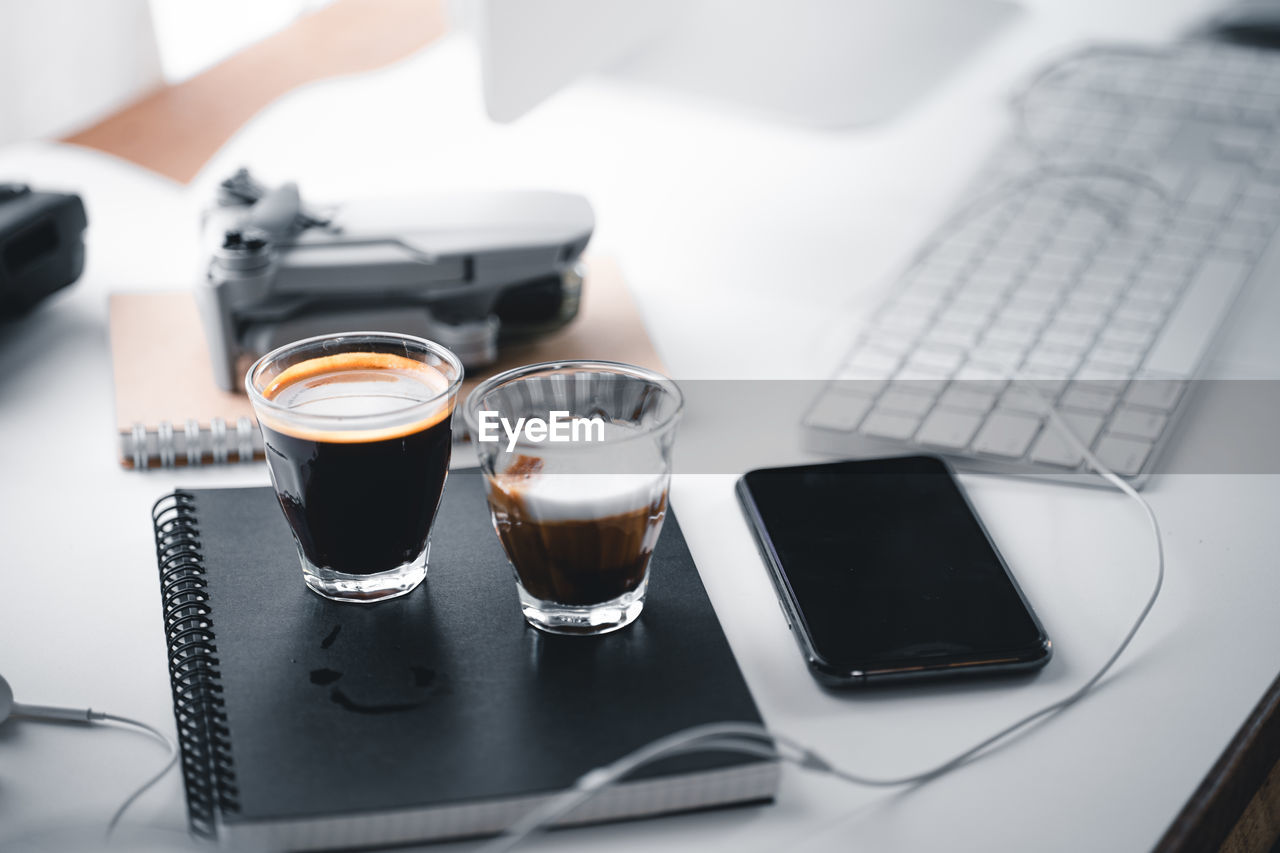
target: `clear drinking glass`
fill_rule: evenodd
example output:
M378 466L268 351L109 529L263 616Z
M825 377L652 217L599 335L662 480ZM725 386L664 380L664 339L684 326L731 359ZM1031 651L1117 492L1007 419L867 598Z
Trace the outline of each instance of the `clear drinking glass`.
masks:
M452 414L464 369L456 356L439 344L416 337L387 333L361 332L321 336L286 345L262 357L249 369L245 383L262 431L271 478L297 545L305 582L314 592L339 601L370 602L405 594L417 586L426 575L431 530L448 471L452 444Z
M665 519L674 433L684 401L676 383L652 370L600 360L535 364L502 373L478 385L465 402L464 414L484 472L492 522L514 570L521 607L528 623L550 633L590 635L618 630L636 619L643 610L651 555Z

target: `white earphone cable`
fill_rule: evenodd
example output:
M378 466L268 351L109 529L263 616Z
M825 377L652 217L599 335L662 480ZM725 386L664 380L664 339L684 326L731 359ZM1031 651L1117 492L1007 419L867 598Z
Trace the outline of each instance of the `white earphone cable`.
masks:
M106 837L109 839L126 812L138 799L162 779L177 762L179 755L178 750L169 737L156 728L147 723L122 716L103 712L90 712L90 717L93 721L130 727L148 734L164 744L169 754L166 763L123 801L111 818L106 829Z

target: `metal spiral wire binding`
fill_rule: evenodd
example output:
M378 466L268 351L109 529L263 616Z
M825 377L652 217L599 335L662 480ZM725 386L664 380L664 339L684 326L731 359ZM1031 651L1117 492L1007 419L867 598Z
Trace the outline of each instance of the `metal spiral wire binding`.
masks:
M209 604L194 496L187 492L177 491L160 499L151 510L155 532L171 683L191 832L206 839L215 839L218 812L238 811L238 797L221 685L219 663Z

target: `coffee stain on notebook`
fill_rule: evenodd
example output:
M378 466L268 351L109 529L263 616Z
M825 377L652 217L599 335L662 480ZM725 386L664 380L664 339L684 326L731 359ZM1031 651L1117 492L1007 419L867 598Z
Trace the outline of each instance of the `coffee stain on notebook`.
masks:
M338 671L326 668L320 668L311 671L310 676L311 683L317 685L327 685L336 681L342 677L342 673Z
M340 624L334 626L327 636L322 640L320 646L322 650L326 650L330 648L336 640L341 630L342 626Z
M442 691L447 692L447 685L434 669L421 664L412 664L407 667L407 674L411 677L406 684L403 680L390 691L392 695L399 694L394 701L371 701L354 698L339 686L334 686L329 693L329 700L347 711L363 714L379 714L400 713L414 710L425 705L428 697ZM326 666L310 670L310 681L313 685L324 686L334 685L345 676L343 672ZM339 638L342 626L334 626L321 642L321 650L329 650Z

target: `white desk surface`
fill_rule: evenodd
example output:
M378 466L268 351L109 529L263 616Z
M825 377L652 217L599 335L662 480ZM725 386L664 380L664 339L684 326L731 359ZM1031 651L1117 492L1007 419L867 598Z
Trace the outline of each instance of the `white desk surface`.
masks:
M217 179L243 162L271 181L294 176L312 198L339 198L445 187L547 186L583 191L595 204L600 223L594 249L621 259L661 353L676 377L824 376L845 329L874 303L878 286L919 240L1005 125L1004 95L1043 57L1091 37L1162 40L1202 13L1199 2L1078 2L1040 3L907 116L868 130L821 134L748 121L600 81L572 87L514 126L494 127L482 118L476 58L469 43L451 36L390 70L304 89L274 106L236 137L188 191L96 154L36 143L0 150L0 175L81 190L90 208L88 266L82 281L21 322L0 328L0 665L21 701L95 707L173 727L148 508L173 486L266 484L262 466L147 473L125 472L116 463L104 303L112 289L186 286L194 277L196 212ZM1112 676L1086 701L945 778L909 791L864 790L788 768L776 804L556 834L555 849L911 850L1138 850L1153 846L1280 668L1278 476L1172 475L1155 478L1146 491L1165 528L1168 584L1146 627ZM838 697L819 691L802 664L732 495L732 475L681 477L672 498L726 632L767 721L849 768L876 775L923 769L1079 684L1109 654L1152 583L1151 543L1136 509L1115 493L965 476L972 497L1055 641L1056 656L1039 676L1024 682L905 688ZM0 837L57 823L100 824L161 759L154 744L134 734L12 722L0 729ZM1231 370L1261 376L1280 363L1269 334L1280 314L1274 293L1252 294L1220 359ZM131 818L181 828L185 806L175 773L137 804ZM794 352L787 363L759 356Z

